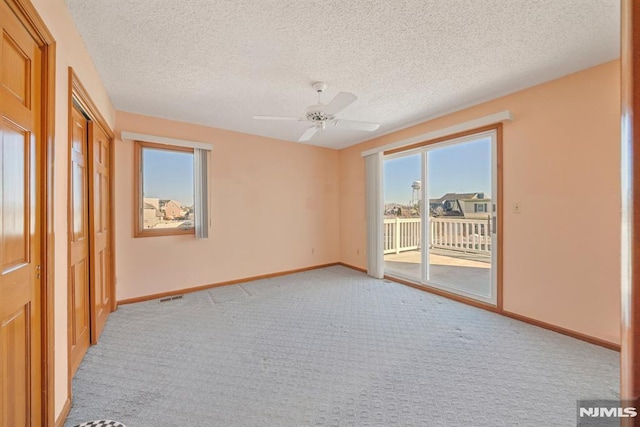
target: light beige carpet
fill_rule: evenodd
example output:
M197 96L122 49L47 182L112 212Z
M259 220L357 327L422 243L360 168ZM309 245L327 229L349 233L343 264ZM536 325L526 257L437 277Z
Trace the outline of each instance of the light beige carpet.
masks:
M153 301L124 306L111 315L98 346L91 347L73 382L73 405L66 426L94 419L116 419L130 427L201 426L567 426L576 425L576 399L617 398L619 368L618 353L405 286L372 278L344 267L333 267L189 294L182 299L164 303Z

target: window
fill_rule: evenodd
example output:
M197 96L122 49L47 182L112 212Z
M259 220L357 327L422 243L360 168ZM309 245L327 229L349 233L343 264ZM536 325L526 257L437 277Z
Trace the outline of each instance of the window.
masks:
M480 213L487 212L487 205L484 203L475 203L474 206L474 212L476 213Z
M135 141L135 164L137 180L136 187L136 196L135 237L160 236L180 234L194 234L196 210L194 206L195 185L194 180L194 148Z

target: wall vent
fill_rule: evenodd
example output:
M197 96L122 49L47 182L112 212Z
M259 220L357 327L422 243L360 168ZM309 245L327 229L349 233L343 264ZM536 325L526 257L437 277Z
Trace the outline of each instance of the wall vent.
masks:
M160 302L166 302L174 300L181 299L183 298L183 295L177 295L179 296L168 297L160 299Z

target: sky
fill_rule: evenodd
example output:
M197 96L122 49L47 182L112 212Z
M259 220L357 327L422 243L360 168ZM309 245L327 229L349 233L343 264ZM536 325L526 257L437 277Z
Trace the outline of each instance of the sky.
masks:
M460 193L483 192L490 198L491 184L490 165L491 151L490 138L429 150L428 158L429 198L438 198L449 192ZM144 197L176 200L187 206L192 206L194 197L193 178L193 155L189 153L152 149L143 149L143 189ZM420 163L420 153L399 158L384 161L384 195L385 203L393 203L408 204L412 197L411 183L421 180Z
M143 191L144 197L164 199L171 199L180 202L186 206L192 206L194 197L193 174L193 153L144 148L143 151Z
M491 194L491 146L490 139L486 138L476 141L468 142L435 149L428 151L428 162L429 198L439 198L448 192L457 193L484 192L488 198ZM411 183L421 180L420 154L412 155L384 161L384 203L391 203L408 204L412 197Z

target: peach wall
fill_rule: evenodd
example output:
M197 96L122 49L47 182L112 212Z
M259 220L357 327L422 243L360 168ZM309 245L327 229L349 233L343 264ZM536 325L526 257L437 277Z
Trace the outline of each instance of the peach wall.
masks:
M54 361L55 415L59 415L67 398L67 379L68 375L67 348L67 183L68 129L68 67L72 66L94 102L109 125L113 127L115 120L115 111L72 20L63 0L30 0L56 40L55 124L54 221L55 245L54 308L55 312Z
M133 142L116 139L116 256L117 296L119 300L196 286L334 262L338 262L338 151L202 126L117 111L117 139L121 130L212 143L211 182L212 227L209 240L196 240L192 235L133 238Z
M513 113L514 120L504 124L504 230L504 309L516 313L611 342L619 343L620 308L619 269L620 180L619 141L620 100L619 61L614 61L396 132L340 151L340 258L342 262L360 267L366 266L364 182L364 160L360 156L362 151L508 109ZM514 214L511 208L516 201L522 204L522 213Z
M55 412L58 417L67 398L67 216L68 66L72 66L111 129L134 131L214 143L212 171L213 226L210 240L198 241L186 236L132 239L132 143L116 141L116 181L117 299L122 299L180 288L338 261L365 267L365 250L363 162L359 153L366 149L506 109L513 111L516 120L505 125L504 303L507 310L614 342L619 342L619 143L619 62L609 63L400 131L339 152L216 129L117 112L113 107L65 5L63 0L31 0L56 40L55 197L54 227L55 235L55 378ZM508 208L516 201L522 202L523 213L513 215Z

